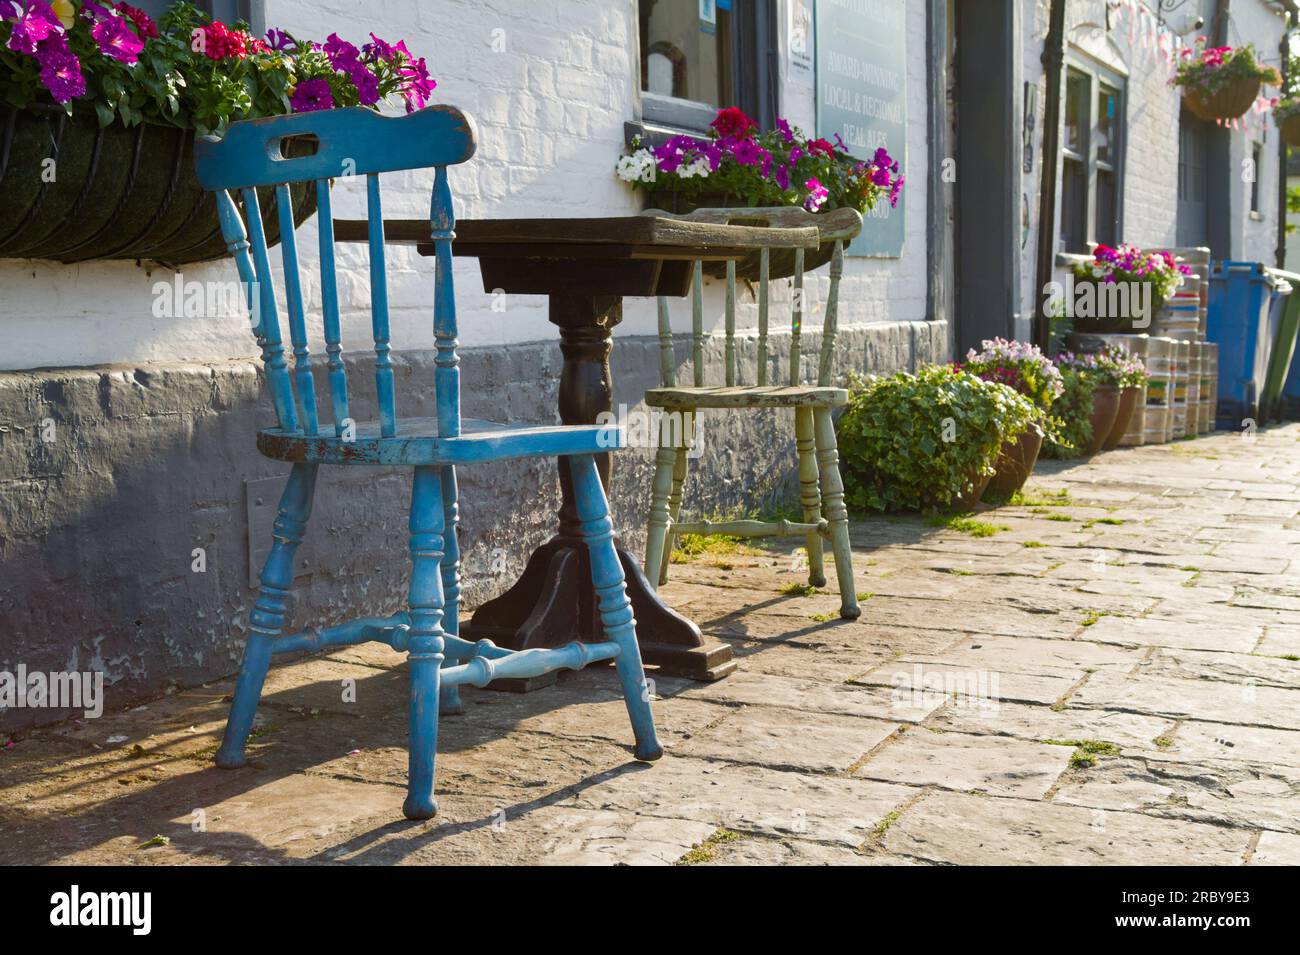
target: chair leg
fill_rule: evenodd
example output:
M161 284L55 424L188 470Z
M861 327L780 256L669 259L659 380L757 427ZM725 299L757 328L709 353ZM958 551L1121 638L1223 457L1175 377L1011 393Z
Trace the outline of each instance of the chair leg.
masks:
M445 633L459 636L459 610L461 591L461 566L457 531L459 520L457 480L454 467L447 466L441 469L441 482L445 530L444 556L441 563L441 573L445 605L442 626ZM440 689L440 713L444 715L464 713L459 684ZM442 666L455 665L458 661L447 657Z
M278 514L274 524L274 542L260 575L260 593L249 619L250 630L222 743L216 755L216 764L223 768L236 768L245 765L245 745L252 727L276 637L280 635L286 622L294 573L294 558L311 514L318 464L295 464L280 499Z
M592 455L569 457L569 468L573 483L576 507L588 553L592 579L602 624L607 638L618 644L620 651L615 662L636 741L634 755L638 760L653 761L661 757L663 751L657 737L649 700L650 695L641 660L631 604L626 591L624 576L613 541L613 532L606 499Z
M848 523L848 513L844 501L844 488L839 469L836 433L830 408L818 408L814 410L817 453L825 512L830 525L832 545L841 600L840 616L844 619L857 619L861 613L856 597Z
M817 523L821 518L821 497L819 485L819 472L813 408L796 408L796 442L799 464L800 495L804 523ZM808 583L814 587L824 587L826 582L821 534L814 532L806 535L806 548L809 570Z
M679 519L687 470L688 451L693 442L695 417L693 411L682 412L682 425L681 446L677 448L674 463L672 487L668 503L669 521L659 581L660 585L667 583L672 550L674 549L677 537L673 530Z
M671 517L669 507L677 452L663 440L663 432L661 432L660 445L656 454L656 469L652 489L652 499L647 534L646 555L644 567L646 577L652 588L657 589L665 559L668 555L667 541Z
M436 815L437 807L433 794L439 709L440 668L443 662L445 644L442 623L444 608L442 573L445 519L442 490L442 468L427 465L415 467L409 527L412 565L408 600L411 622L407 645L411 679L410 696L408 771L408 794L402 808L408 819L426 819Z

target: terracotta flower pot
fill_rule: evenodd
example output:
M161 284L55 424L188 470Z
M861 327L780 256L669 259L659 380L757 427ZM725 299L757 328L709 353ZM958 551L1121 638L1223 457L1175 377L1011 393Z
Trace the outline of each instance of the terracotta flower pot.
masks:
M1186 87L1183 100L1190 112L1204 120L1212 122L1232 119L1242 116L1250 109L1259 95L1262 81L1258 78L1243 78L1232 80L1220 87L1216 92L1207 94L1193 87Z
M721 193L707 193L694 198L689 198L680 193L666 190L654 190L649 193L647 207L679 214L686 214L701 208L740 208L751 205L746 199L737 195ZM793 277L796 253L791 249L772 249L769 255L769 278L773 280ZM808 273L829 262L833 255L834 242L824 242L816 249L806 249L804 256L804 272ZM760 269L760 252L754 251L736 263L737 279L758 281ZM714 278L725 278L727 264L722 261L704 261L701 266L704 274Z
M1137 386L1130 386L1121 390L1115 421L1102 446L1102 450L1111 450L1117 447L1128 429L1135 410L1140 390Z
M1004 441L995 464L996 472L990 480L987 489L995 493L1010 495L1017 491L1024 485L1031 473L1042 446L1043 434L1036 426L1032 426L1016 438Z
M973 510L978 504L989 485L993 475L979 475L970 490L956 496L950 501L949 508L952 512L965 512Z
M1101 450L1115 422L1120 402L1120 390L1114 385L1098 385L1094 391L1091 417L1092 437L1086 449L1086 455L1092 455Z
M1288 145L1300 147L1300 113L1296 113L1285 118L1281 123L1280 129L1282 138Z

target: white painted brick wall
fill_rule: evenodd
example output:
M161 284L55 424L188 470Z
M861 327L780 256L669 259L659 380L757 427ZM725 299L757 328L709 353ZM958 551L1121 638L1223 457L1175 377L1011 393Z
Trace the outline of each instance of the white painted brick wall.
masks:
M478 155L451 175L458 214L468 217L619 215L637 212L643 201L613 175L613 165L623 145L623 124L637 116L636 6L633 0L491 0L395 0L371 6L335 0L267 0L267 24L321 40L331 31L360 44L371 30L388 40L405 39L412 50L426 57L439 86L434 101L455 103L475 118L480 135ZM0 369L147 360L197 360L252 356L256 348L241 318L156 319L150 313L152 283L172 276L117 262L70 267L47 263L0 262L0 297L5 303L7 349L0 356ZM842 324L926 318L926 158L925 10L923 0L907 0L909 114L907 223L901 260L849 259L842 291ZM469 347L556 339L542 297L510 296L504 313L492 311L474 262L456 260L462 343ZM394 348L428 347L431 343L431 267L411 250L392 249L390 292ZM369 348L368 279L365 246L342 246L339 259L346 346ZM426 215L431 177L419 173L384 177L385 214L394 218ZM810 83L785 82L780 110L811 133L814 127L814 91ZM621 334L653 334L656 326L652 302L628 300ZM357 181L340 181L336 189L336 216L364 216L364 194ZM235 279L232 264L188 267L186 279ZM315 220L299 238L305 277L315 269ZM715 326L721 325L721 296L716 284L709 292L708 315ZM825 271L808 286L815 302L824 297ZM755 324L755 308L744 304L738 321L742 327ZM677 309L674 322L683 331L689 326L689 309ZM309 305L320 302L315 282L308 292Z

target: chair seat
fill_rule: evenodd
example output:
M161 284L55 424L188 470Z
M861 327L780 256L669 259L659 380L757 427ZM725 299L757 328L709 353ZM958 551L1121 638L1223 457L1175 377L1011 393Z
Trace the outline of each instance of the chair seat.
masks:
M846 389L824 386L800 386L665 387L646 391L646 404L652 407L669 408L729 408L838 407L846 405L848 396Z
M277 428L261 430L256 441L262 454L275 460L318 464L403 465L433 465L468 464L512 458L603 453L624 446L624 433L620 427L595 425L518 426L473 419L461 420L461 434L455 437L439 437L436 418L398 419L396 436L382 437L378 423L357 424L355 439L348 441L334 435L332 426L322 424L322 434L287 433Z

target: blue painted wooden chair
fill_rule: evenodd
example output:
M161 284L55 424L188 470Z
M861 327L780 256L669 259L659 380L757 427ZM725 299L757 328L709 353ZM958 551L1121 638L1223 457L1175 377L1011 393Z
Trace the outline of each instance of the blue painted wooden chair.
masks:
M461 418L452 258L454 219L446 166L467 161L476 150L473 124L455 108L438 106L393 119L357 107L233 123L220 141L210 136L195 144L198 180L216 195L223 232L244 284L279 426L258 434L261 453L293 464L274 526L274 545L265 563L229 720L215 761L224 768L244 765L247 740L272 654L378 641L408 653L410 663L409 772L405 816L419 820L436 814L433 786L439 713L458 709L460 685L483 686L494 679L531 677L613 659L636 737L635 758L650 761L660 756L633 620L594 455L622 445L621 431L597 426L514 427ZM460 587L456 466L535 456L567 456L602 621L608 640L517 652L458 638ZM295 555L308 524L319 465L348 466L404 465L414 468L409 545L412 563L408 609L388 616L363 617L331 627L284 635ZM436 248L434 316L436 419L399 419L391 357L379 173L434 167L429 233ZM342 355L330 192L331 178L363 174L367 180L371 300L379 420L371 423L353 422ZM295 239L287 198L289 183L316 182L326 371L332 424L319 419ZM288 367L257 191L272 187L280 200L284 286L293 369ZM316 137L319 149L310 157L284 158L282 144L291 137Z

